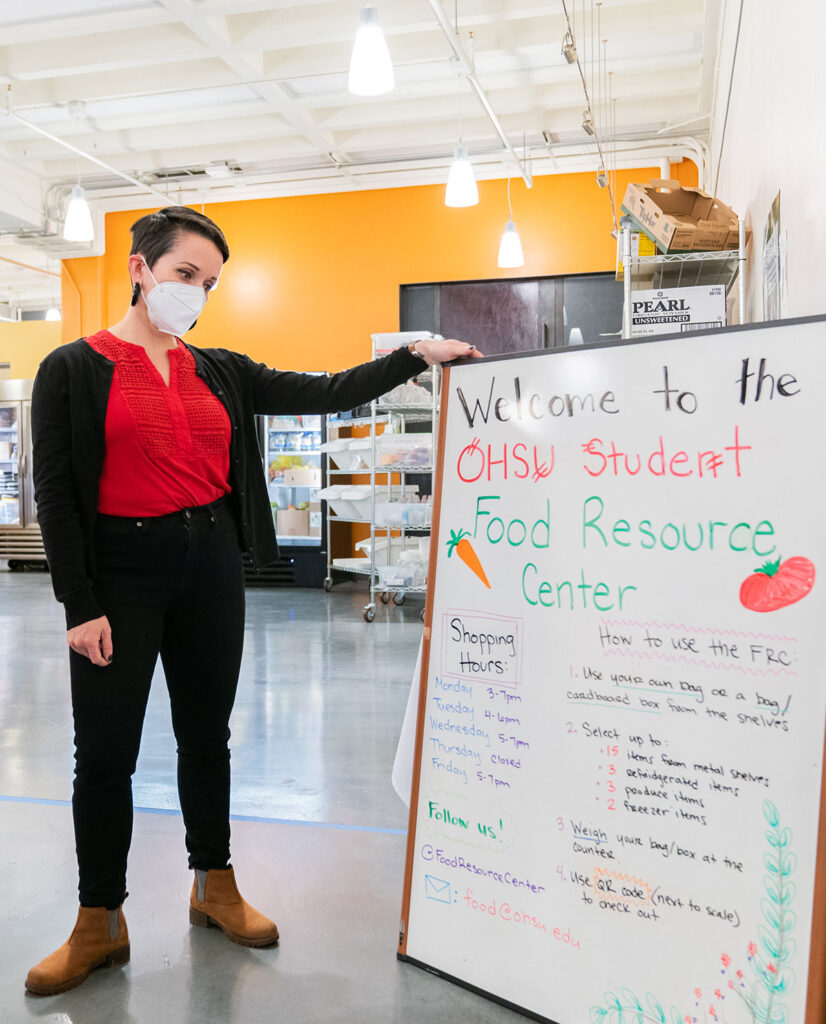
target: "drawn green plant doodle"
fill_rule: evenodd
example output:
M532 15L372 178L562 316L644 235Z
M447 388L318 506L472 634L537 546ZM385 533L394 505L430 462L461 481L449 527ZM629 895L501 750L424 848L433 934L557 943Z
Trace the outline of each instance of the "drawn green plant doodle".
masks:
M759 900L763 922L757 926L757 942L750 941L746 948L749 977L735 966L731 956L725 952L720 955L722 982L704 992L700 986L694 989L695 1004L690 1013L682 1012L672 1005L667 1011L653 995L647 994L643 1002L631 989L623 988L618 993L605 991L602 1004L592 1006L589 1014L591 1024L733 1024L745 1021L749 1024L790 1024L788 1006L781 1000L794 984L794 973L789 966L794 956L795 944L790 936L797 919L791 907L796 888L790 878L797 865L797 856L790 848L792 833L788 827L781 828L779 812L771 800L765 800L762 809L768 826L765 835L769 848L764 855L764 887L766 895Z

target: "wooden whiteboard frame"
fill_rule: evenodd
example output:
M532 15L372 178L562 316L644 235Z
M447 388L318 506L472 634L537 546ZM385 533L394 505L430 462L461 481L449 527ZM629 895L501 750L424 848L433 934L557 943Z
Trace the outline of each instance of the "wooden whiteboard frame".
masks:
M421 669L404 877L397 959L428 971L542 1024L558 1024L549 1018L542 1016L407 955L407 946L417 822L431 645L432 621L436 576L436 565L440 540L439 534L448 402L450 391L451 367L443 368L441 390L437 458L434 479L433 514L424 619ZM826 1024L826 730L822 754L822 770L812 910L812 923L804 1024ZM786 328L805 323L820 322L826 327L826 316L796 318L772 323L749 324L692 334L691 339L775 328ZM578 351L651 343L675 338L673 334L634 339L625 339L577 347ZM485 363L530 357L559 355L567 349L553 349L486 357ZM460 361L476 364L479 359Z
M434 471L433 506L426 595L425 601L419 698L414 750L414 761L410 797L403 898L400 923L398 957L407 960L407 925L409 917L413 863L416 835L416 820L420 785L421 763L427 694L427 681L430 657L436 562L438 551L447 409L451 370L447 365L442 371L436 465Z

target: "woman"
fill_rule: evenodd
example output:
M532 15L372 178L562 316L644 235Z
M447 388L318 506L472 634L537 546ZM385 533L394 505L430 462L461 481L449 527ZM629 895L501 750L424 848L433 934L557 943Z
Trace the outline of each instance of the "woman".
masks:
M210 219L185 207L168 207L135 222L128 266L133 289L130 308L119 324L55 350L41 363L33 393L34 477L38 514L55 592L66 612L76 749L73 812L79 873L78 921L68 941L29 972L25 987L34 994L56 994L82 983L95 968L129 961L129 938L122 909L132 825L131 785L152 674L160 653L169 691L178 752L178 785L193 881L189 914L192 924L219 927L230 940L254 947L277 942L278 927L240 897L229 861L229 723L240 667L244 622L243 550L257 567L276 559L277 549L254 423L255 414L326 413L355 407L391 389L428 366L473 353L472 347L457 341L420 341L383 358L328 377L272 370L236 352L187 346L179 338L196 322L230 252L222 232Z

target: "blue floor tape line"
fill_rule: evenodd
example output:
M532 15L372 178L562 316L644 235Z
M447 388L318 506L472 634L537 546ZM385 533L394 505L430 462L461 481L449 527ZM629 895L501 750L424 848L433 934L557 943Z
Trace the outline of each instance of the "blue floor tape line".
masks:
M351 825L308 820L274 818L237 814L230 814L230 821L311 827L344 831L390 835L406 835L406 829ZM0 795L0 802L35 804L51 806L71 807L71 801L41 798ZM136 806L134 809L136 813L163 815L180 817L181 813L179 809L170 809Z

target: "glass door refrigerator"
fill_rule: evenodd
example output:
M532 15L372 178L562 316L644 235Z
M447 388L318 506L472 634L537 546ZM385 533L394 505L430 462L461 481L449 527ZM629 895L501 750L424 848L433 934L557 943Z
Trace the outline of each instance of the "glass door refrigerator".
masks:
M0 560L8 560L10 570L32 563L45 566L45 556L40 529L37 522L31 473L32 462L31 443L31 380L0 380Z
M322 505L317 493L323 486L321 448L324 439L325 423L322 415L278 416L259 416L259 442L264 458L264 470L281 558L281 562L257 574L258 580L248 574L248 583L259 582L263 585L290 585L302 587L321 587L326 571L325 534Z

